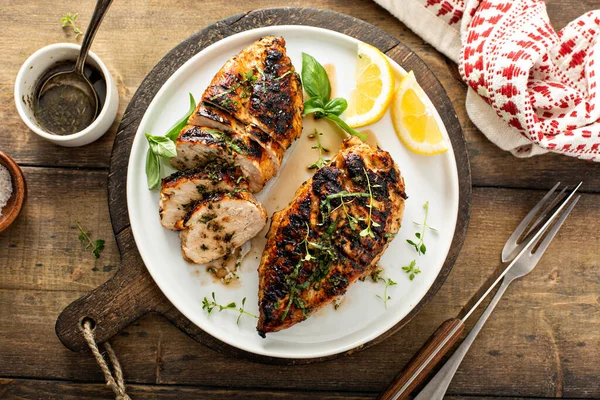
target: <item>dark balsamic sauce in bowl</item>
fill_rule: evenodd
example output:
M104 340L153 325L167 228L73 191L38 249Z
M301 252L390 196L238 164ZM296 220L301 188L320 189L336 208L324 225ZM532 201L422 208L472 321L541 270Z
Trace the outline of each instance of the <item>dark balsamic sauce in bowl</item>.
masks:
M98 111L96 115L93 100L88 97L85 91L73 85L59 84L46 88L40 97L40 91L45 81L51 76L59 72L73 70L75 65L74 61L64 61L57 63L43 74L36 84L34 92L33 109L34 115L41 128L50 133L58 135L68 135L80 132L92 124L104 105L106 97L106 82L102 73L92 65L85 63L84 73L94 87L99 97Z

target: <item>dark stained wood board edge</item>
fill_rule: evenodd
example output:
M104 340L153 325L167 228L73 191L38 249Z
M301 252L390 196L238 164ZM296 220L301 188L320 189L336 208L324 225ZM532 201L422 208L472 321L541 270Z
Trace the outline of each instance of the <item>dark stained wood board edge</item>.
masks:
M442 85L419 57L393 37L370 24L352 17L332 11L309 8L286 7L253 11L246 14L239 14L217 22L191 36L172 50L157 64L140 85L127 108L120 124L111 155L108 190L110 217L122 258L121 267L112 279L68 306L59 316L56 326L57 336L66 347L76 351L88 349L78 328L84 317L90 317L96 322L95 333L98 342L105 342L130 323L150 312L159 313L192 338L210 348L222 353L256 362L286 365L303 364L328 360L366 348L384 340L402 328L430 301L445 281L459 253L465 238L470 214L471 186L471 175L466 145L458 118ZM407 316L390 330L373 340L347 352L325 357L306 359L288 359L256 355L230 346L207 334L182 315L166 298L152 279L139 255L131 232L127 211L126 188L127 167L132 144L140 122L148 106L158 91L170 76L191 57L209 45L236 33L256 28L275 25L306 25L335 30L376 46L406 69L414 71L417 79L437 108L448 130L457 164L459 180L459 206L458 217L450 251L437 279L421 301L415 306Z

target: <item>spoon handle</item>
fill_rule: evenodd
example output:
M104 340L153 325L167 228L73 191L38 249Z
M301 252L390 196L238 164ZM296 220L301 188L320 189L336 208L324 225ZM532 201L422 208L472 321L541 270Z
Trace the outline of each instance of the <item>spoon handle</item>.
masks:
M75 67L76 71L83 75L84 67L88 52L97 31L101 23L113 0L98 0L83 39L79 55Z

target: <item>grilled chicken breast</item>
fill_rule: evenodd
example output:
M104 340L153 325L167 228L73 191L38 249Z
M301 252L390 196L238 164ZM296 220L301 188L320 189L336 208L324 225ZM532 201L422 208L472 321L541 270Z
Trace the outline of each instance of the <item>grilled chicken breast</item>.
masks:
M306 319L312 313L345 293L350 285L360 278L371 273L379 259L400 227L406 197L403 179L390 154L352 137L343 142L340 152L297 190L294 200L285 208L275 213L272 219L259 269L259 306L260 316L257 328L260 335L285 329Z
M227 255L258 233L266 223L266 211L251 193L259 192L268 180L278 173L286 149L300 136L302 129L303 96L301 82L286 54L285 41L280 37L265 37L250 45L228 61L215 76L176 141L177 155L171 159L171 164L180 171L163 180L160 204L161 224L169 229L179 230L183 255L189 261L202 264Z
M217 193L232 192L236 190L248 190L248 185L239 169L214 161L204 166L181 172L177 172L167 177L162 180L162 188L160 193L159 210L162 225L167 229L176 230L176 223L184 218L189 209L194 206L197 201Z
M239 167L248 183L251 191L255 193L261 190L267 180L275 175L277 167L265 150L251 135L246 133L240 134L232 132L225 132L210 128L186 125L182 130L176 142L177 156L171 159L171 164L179 170L185 170L204 165L213 160L219 160Z
M227 112L243 124L256 126L277 141L286 150L301 134L302 126L303 96L301 82L289 58L286 54L285 41L282 37L266 36L244 49L237 55L229 60L214 77L202 97L202 103L211 104Z
M253 125L245 125L241 123L228 113L213 106L206 104L200 103L197 107L195 112L191 115L188 121L190 125L202 126L219 130L229 133L236 133L241 135L250 134L267 152L271 158L276 168L276 174L282 162L285 151L283 147L268 134Z
M232 253L234 249L242 245L261 231L266 224L267 216L266 211L250 192L246 191L233 191L235 192L214 194L208 198L197 203L195 207L187 213L185 217L177 223L180 233L182 254L186 260L199 264L203 264Z

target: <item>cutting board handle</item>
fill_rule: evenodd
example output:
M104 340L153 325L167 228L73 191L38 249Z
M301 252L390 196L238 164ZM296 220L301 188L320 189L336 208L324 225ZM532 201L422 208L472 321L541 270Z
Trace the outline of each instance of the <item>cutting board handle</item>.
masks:
M91 319L94 327L94 334L97 342L102 344L128 325L149 312L166 312L172 305L156 285L147 271L136 248L129 229L116 237L123 258L119 269L111 279L91 292L72 303L59 316L56 323L56 333L58 337L65 346L74 351L82 351L88 348L81 331L81 324L87 318Z

